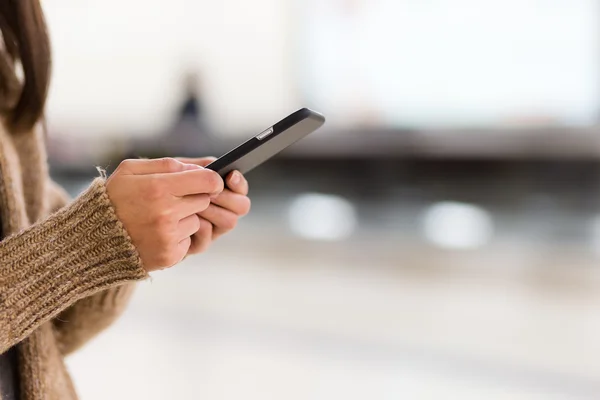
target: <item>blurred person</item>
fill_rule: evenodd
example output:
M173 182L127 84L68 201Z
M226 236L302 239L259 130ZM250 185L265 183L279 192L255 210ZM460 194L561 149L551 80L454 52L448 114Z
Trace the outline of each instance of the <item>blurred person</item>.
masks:
M232 229L240 216L249 212L248 184L238 171L227 177L227 190L219 174L202 168L212 159L187 159L125 160L108 179L103 175L92 182L88 189L69 204L67 193L49 179L43 133L40 127L49 85L50 48L39 0L0 1L0 28L2 36L0 59L0 225L2 236L0 249L0 399L73 399L77 397L63 360L115 320L121 313L131 295L134 283L146 279L149 272L173 266L189 255L205 251L213 240Z
M207 121L203 97L203 89L199 74L190 70L184 75L181 86L182 95L175 112L174 120L167 130L158 137L151 138L143 137L129 141L124 157L129 158L136 158L140 156L154 155L167 156L177 155L191 157L201 150L205 153L212 153L215 147Z
M191 70L184 75L183 84L183 94L181 102L177 110L175 123L168 133L166 141L161 147L173 154L183 154L190 157L197 149L202 149L206 152L212 152L213 144L205 114L204 97L202 82L199 74Z
M184 82L184 94L182 103L180 106L177 114L178 118L178 122L187 120L191 120L200 127L204 125L203 121L204 113L204 107L202 98L198 74L193 72L189 72L185 75Z

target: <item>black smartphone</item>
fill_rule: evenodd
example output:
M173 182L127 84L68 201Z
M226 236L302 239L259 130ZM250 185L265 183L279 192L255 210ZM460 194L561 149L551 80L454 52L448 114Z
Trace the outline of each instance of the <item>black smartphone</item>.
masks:
M294 143L305 137L319 128L324 124L325 120L324 116L319 113L307 108L303 108L295 112L219 158L205 167L218 172L224 179L232 170L237 170L242 173L246 173L263 163Z

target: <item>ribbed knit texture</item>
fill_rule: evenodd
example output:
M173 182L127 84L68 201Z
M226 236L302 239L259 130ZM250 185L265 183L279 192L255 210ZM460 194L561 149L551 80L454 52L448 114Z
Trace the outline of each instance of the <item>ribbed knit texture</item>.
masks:
M122 313L134 287L133 282L147 278L136 250L114 211L102 178L97 178L84 193L67 206L67 194L48 178L43 136L38 132L11 135L0 123L0 221L1 225L0 258L0 354L14 347L18 355L18 378L22 400L45 399L77 399L76 394L62 359L69 353L77 349L113 322Z
M0 272L0 352L4 352L8 347L24 338L42 323L54 317L72 303L104 289L132 280L145 278L144 270L139 267L139 257L116 216L105 190L103 180L98 178L86 192L73 203L44 221L0 243L0 258L2 265Z

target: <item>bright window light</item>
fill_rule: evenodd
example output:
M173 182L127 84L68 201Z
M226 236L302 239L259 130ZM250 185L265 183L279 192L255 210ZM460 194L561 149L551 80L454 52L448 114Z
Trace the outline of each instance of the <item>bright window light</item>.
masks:
M423 226L425 237L432 243L442 248L463 250L479 248L489 242L493 235L494 230L492 217L488 212L480 207L474 205L454 202L441 202L433 205L426 210L423 216Z
M337 241L345 239L353 233L357 222L356 212L354 206L347 200L339 196L311 193L301 195L294 199L289 208L289 220L290 228L293 233L303 238L311 240L332 241Z

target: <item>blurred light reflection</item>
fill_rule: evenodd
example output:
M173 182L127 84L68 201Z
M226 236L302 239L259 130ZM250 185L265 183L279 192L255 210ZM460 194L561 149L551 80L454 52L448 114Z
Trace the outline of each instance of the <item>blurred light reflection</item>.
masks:
M465 250L478 248L483 246L489 242L493 235L494 230L492 217L490 213L480 207L474 205L454 202L441 202L433 205L426 210L423 216L423 226L425 237L432 243L443 248Z
M357 221L355 207L347 200L338 196L313 193L301 195L294 199L290 206L288 215L290 227L293 233L303 238L311 240L330 241L336 241L348 238L354 232Z

